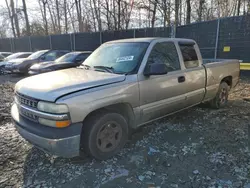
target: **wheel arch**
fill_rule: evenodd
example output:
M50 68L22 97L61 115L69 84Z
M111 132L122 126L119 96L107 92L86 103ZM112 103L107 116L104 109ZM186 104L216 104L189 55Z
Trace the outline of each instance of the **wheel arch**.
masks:
M226 82L231 89L232 85L232 80L233 80L232 76L227 76L225 77L221 80L221 84L222 82Z
M130 104L126 103L116 103L118 104L109 105L95 110L91 112L84 118L83 123L81 130L80 149L79 147L80 153L80 155L83 155L84 151L84 147L86 150L84 139L86 138L84 135L88 134L88 130L87 133L85 128L92 126L86 123L85 123L94 118L98 118L100 114L101 115L109 112L112 113L116 113L120 114L124 117L127 122L128 126L127 127L127 134L128 136L131 132L130 131L132 128L132 124L130 123L134 123L135 116L134 115L133 109ZM87 151L88 155L90 152L91 151Z
M135 115L132 106L128 103L118 103L114 104L102 107L94 110L87 115L83 120L83 125L82 130L84 127L84 122L89 118L93 116L95 116L101 113L106 112L112 112L120 114L125 118L128 124L128 129L127 131L132 128L135 127Z

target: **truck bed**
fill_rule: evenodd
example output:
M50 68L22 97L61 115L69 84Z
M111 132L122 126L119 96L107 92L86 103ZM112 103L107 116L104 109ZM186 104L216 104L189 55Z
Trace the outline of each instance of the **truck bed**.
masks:
M240 74L239 70L240 65L239 60L229 59L204 59L203 62L203 66L205 67L207 76L206 89L206 95L205 100L209 98L210 98L216 94L219 87L220 83L223 78L228 78L228 79L231 83L231 88L235 87L239 80L239 74Z

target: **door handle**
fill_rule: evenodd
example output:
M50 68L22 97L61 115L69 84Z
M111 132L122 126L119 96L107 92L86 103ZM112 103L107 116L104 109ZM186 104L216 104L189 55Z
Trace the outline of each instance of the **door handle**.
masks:
M178 82L180 83L185 82L185 76L182 76L178 77Z

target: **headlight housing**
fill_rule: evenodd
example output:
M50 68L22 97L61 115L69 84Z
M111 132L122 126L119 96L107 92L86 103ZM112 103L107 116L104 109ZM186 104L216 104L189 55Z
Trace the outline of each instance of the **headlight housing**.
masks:
M58 114L67 113L69 112L68 106L65 104L58 104L46 102L40 101L37 106L38 110L45 112Z

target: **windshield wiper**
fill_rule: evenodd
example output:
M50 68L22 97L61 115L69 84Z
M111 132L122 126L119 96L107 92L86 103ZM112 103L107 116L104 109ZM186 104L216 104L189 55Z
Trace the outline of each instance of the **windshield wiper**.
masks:
M105 70L107 72L114 73L114 68L113 67L103 66L94 66L94 68L101 69Z

